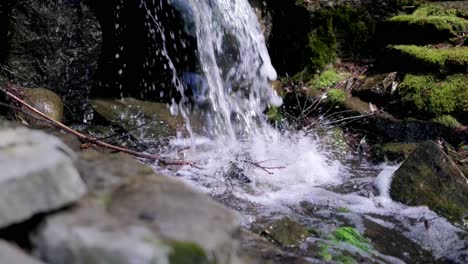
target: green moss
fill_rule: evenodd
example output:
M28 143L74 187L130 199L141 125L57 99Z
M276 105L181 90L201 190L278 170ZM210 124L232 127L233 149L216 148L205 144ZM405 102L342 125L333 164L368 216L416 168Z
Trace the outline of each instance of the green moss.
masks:
M375 26L376 22L367 15L367 11L363 9L359 9L347 6L341 6L334 8L324 8L314 13L310 23L314 26L308 36L308 43L306 47L306 54L308 61L305 66L306 70L310 72L323 69L324 66L335 61L337 55L349 57L358 57L368 54L369 50L373 46L369 44L375 31Z
M333 69L328 70L324 71L319 75L317 76L308 84L312 88L328 88L333 86L340 81L342 77Z
M460 6L444 6L440 4L427 4L418 8L413 14L413 15L418 16L450 16L463 18L468 19L468 9L466 8L460 8Z
M210 263L204 250L196 244L188 242L173 241L170 245L172 247L172 251L169 257L170 264L208 264Z
M458 47L441 49L430 47L424 47L412 45L397 45L392 47L391 47L395 52L399 53L399 56L403 56L403 59L412 65L415 70L413 71L418 71L418 69L428 69L434 71L458 71L465 72L468 66L468 47Z
M332 237L333 235L333 240L343 242L354 246L366 252L371 252L372 248L373 247L369 244L369 240L362 236L355 228L349 227L339 227L333 232Z
M455 35L468 29L468 20L459 17L451 16L429 16L407 15L398 15L400 16L395 16L389 19L389 22L402 25L406 25L412 27L428 28L432 29L436 31L443 31L448 32L453 35Z
M336 209L338 210L337 211L341 213L348 213L349 211L349 209L345 207L340 207Z
M321 246L319 252L319 256L322 260L326 261L330 261L334 258L333 257L329 251L331 245L325 244Z
M345 92L343 90L339 89L331 89L327 94L327 102L332 104L336 104L341 103L345 101L347 97Z
M359 263L356 260L349 256L341 256L337 258L337 262L339 263L346 264L354 264Z
M442 80L430 75L417 75L407 74L400 85L398 90L404 104L412 107L418 110L423 114L435 116L449 114L462 116L468 114L468 90L466 86L468 82L468 76L463 74L451 75Z
M450 128L456 128L462 125L453 117L449 115L443 115L432 119L432 122L440 124Z
M336 42L335 35L333 29L333 17L324 17L320 23L317 29L309 34L309 41L307 46L309 62L307 67L311 70L322 69L326 65L334 61L336 54Z
M268 120L272 121L281 122L283 120L283 116L282 116L280 111L278 107L272 106L268 108L267 115Z

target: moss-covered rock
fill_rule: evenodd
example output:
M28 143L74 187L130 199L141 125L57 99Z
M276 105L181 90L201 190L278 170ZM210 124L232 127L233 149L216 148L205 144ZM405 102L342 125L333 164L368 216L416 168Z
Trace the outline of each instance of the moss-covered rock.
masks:
M332 104L338 104L342 103L346 101L347 97L346 93L343 90L339 89L331 89L331 90L327 92L327 97L326 102Z
M468 19L468 3L461 1L454 1L450 2L444 1L446 2L439 2L428 4L423 5L417 9L414 13L414 15L421 16L454 16L462 18Z
M447 114L455 116L467 116L468 112L468 89L466 85L468 82L468 75L458 74L449 76L444 79L440 79L431 75L417 75L407 74L397 90L404 104L418 111L422 114L435 116Z
M420 145L395 173L391 186L390 192L392 199L408 205L418 206L425 205L439 214L455 222L461 222L463 217L468 217L468 180L454 163L442 150L437 144L431 141L426 141Z
M459 12L452 12L439 7L438 11L433 11L436 9L429 6L422 6L411 15L400 15L392 17L382 24L382 28L379 30L385 35L384 39L389 43L408 44L424 44L444 42L445 41L460 34L468 29L468 21L463 16L459 18Z
M322 72L318 75L313 78L309 83L309 87L313 89L323 89L328 88L333 86L340 81L343 77L333 69L329 69Z
M384 62L397 69L412 72L421 72L452 73L459 72L464 73L468 72L468 47L439 48L431 47L426 47L411 45L397 45L389 48L387 60Z
M175 241L170 244L172 251L169 256L170 264L206 264L213 263L209 261L205 252L201 247L194 243L186 242Z
M385 144L378 144L372 147L372 152L374 160L379 161L400 161L406 158L417 148L417 143L390 142Z
M456 128L461 126L461 124L453 117L449 115L442 115L431 120L432 122L440 124L450 128Z

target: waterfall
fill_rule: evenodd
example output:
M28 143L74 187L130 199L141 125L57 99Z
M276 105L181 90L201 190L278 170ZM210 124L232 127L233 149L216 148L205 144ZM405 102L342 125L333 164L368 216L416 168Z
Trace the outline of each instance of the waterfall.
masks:
M258 19L247 0L189 0L192 9L193 21L195 26L200 64L208 86L208 98L211 108L213 125L210 130L216 135L227 135L231 138L253 134L260 127L265 125L263 114L266 104L272 104L277 105L281 104L281 100L269 85L268 81L277 79L276 73L272 65Z

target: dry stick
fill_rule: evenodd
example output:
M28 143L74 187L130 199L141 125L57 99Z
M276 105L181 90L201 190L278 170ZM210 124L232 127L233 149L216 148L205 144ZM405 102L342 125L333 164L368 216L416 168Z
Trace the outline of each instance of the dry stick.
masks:
M43 118L56 127L61 129L89 143L106 148L116 151L129 154L136 157L159 161L166 165L192 165L196 162L191 161L175 160L164 159L157 155L138 152L128 149L106 143L99 140L98 139L88 135L86 135L74 130L58 121L52 119L10 92L2 89L7 95L31 111L36 114Z

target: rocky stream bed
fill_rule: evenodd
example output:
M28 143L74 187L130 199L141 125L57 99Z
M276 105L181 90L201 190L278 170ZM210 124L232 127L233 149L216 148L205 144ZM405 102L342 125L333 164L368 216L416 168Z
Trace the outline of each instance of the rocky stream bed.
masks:
M120 263L124 264L257 263L468 263L468 251L468 8L467 1L401 1L331 0L251 1L279 79L268 83L284 102L281 106L268 105L264 112L272 133L237 141L233 144L224 138L216 138L207 129L206 102L199 103L203 78L191 72L202 72L196 58L197 39L191 30L185 1L175 0L141 4L109 2L37 0L5 0L0 5L0 264L65 264ZM5 92L17 96L52 119L64 123L68 128L92 137L79 138L39 117ZM97 140L139 153L168 159L149 159L112 150L95 144ZM185 78L186 93L179 93L173 72ZM186 99L190 106L175 115L174 105ZM227 64L237 56L228 46L224 48L229 56L223 63ZM158 34L156 24L171 34ZM160 22L153 17L166 17Z

